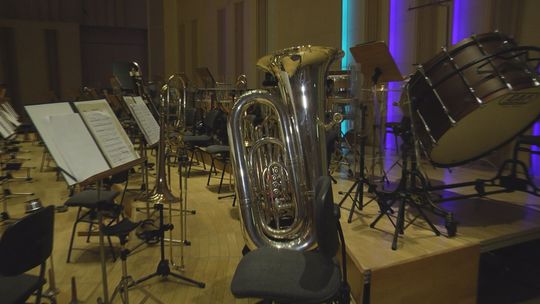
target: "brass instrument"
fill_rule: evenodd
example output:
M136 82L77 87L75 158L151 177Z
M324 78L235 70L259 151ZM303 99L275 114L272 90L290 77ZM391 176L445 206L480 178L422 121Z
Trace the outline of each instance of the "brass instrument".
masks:
M181 199L175 196L171 191L169 187L170 183L167 180L167 175L170 175L170 170L166 171L167 163L167 158L170 152L171 146L170 142L171 136L170 134L171 128L168 118L168 111L174 94L171 89L171 84L177 77L173 75L168 78L167 83L162 86L160 93L160 109L159 113L160 137L156 159L157 167L155 186L148 197L148 202L152 204L159 204L163 205L161 208L166 204L168 205L169 215L169 220L172 220L172 204L180 202L180 218L181 220L180 227L184 229L184 218ZM176 266L174 262L172 248L173 242L172 233L172 229L169 230L170 254L171 265ZM182 249L182 265L179 266L184 268L183 261L183 247Z
M228 124L229 138L239 204L245 239L249 248L268 246L298 250L310 249L316 241L313 224L313 204L315 183L320 176L327 175L327 165L325 131L326 75L330 64L343 55L343 51L333 48L307 45L285 49L259 59L258 67L272 74L278 81L280 97L266 91L256 90L248 92L240 97L233 107ZM252 126L249 131L246 126L247 112L255 107L263 107L268 116L257 126Z

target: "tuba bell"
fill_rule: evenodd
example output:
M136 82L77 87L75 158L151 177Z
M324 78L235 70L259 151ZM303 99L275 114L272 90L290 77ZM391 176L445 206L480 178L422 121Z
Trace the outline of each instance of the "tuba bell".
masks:
M275 77L278 82L278 91L272 93L260 90L250 91L241 96L233 106L228 124L229 139L244 237L248 248L267 246L297 250L305 250L311 248L316 241L314 227L313 205L315 184L319 177L327 174L327 163L325 133L327 126L325 121L326 97L326 76L329 66L344 54L340 49L308 45L283 49L260 59L257 66ZM248 118L259 112L260 119Z

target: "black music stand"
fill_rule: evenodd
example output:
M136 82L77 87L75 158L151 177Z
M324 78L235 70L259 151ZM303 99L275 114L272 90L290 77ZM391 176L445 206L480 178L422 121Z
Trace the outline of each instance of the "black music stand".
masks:
M365 44L361 44L351 48L350 50L357 63L361 65L361 69L366 73L371 73L372 88L376 88L378 82L402 81L403 78L393 58L388 49L387 45L383 42L379 41ZM372 192L375 188L365 176L365 147L367 138L365 122L367 106L361 103L359 109L361 112L361 126L358 137L360 141L359 151L360 155L359 173L354 183L345 194L342 200L340 201L339 206L341 206L349 196L353 201L348 218L348 223L352 221L352 216L356 207L361 211L364 206L363 200L364 190L364 185L368 185L368 191ZM354 199L350 194L356 189Z

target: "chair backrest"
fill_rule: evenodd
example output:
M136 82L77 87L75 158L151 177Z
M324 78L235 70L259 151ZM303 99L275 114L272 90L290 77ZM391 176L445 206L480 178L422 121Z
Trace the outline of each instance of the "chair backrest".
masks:
M54 206L48 206L28 215L14 223L6 229L0 241L0 275L7 276L19 275L44 263L51 254L53 243L54 219Z
M204 120L204 124L206 129L206 133L209 135L213 135L217 137L221 142L227 143L227 131L226 133L227 119L226 114L222 111L218 109L213 109L207 113Z
M328 258L333 258L336 254L339 247L338 224L338 219L334 211L334 203L330 176L321 176L317 182L315 192L315 204L314 208L315 214L315 226L319 251Z

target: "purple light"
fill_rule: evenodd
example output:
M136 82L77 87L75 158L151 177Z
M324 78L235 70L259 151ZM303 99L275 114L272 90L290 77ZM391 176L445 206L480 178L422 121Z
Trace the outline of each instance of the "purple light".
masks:
M472 1L462 0L453 0L453 9L452 32L452 44L455 44L465 38L470 36L470 25L467 19L467 13L470 8L468 5Z
M532 154L531 155L531 163L530 174L533 176L540 176L540 155ZM538 136L540 136L540 122L539 122L534 125L533 130L533 135ZM532 146L531 149L535 151L540 151L540 147L536 146Z
M390 9L389 42L388 40L389 50L400 69L403 70L401 66L403 59L404 50L406 33L405 20L408 9L407 5L407 1L397 0L390 0ZM401 118L401 114L393 104L393 102L399 100L400 94L400 83L395 82L391 82L388 87L389 91L387 101L387 113L386 122L399 122ZM385 144L386 147L392 149L396 149L394 138L391 136L387 136Z

